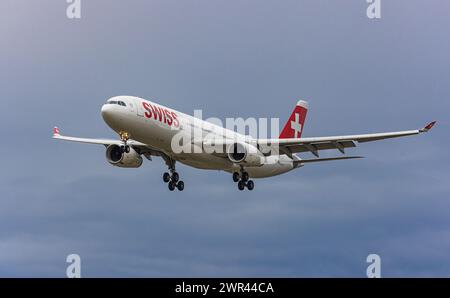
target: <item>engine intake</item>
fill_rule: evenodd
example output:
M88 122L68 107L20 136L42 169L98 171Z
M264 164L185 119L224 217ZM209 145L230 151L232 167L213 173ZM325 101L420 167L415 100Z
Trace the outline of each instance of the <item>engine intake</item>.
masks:
M107 161L111 164L118 167L129 168L138 168L143 164L143 160L140 154L135 151L131 146L128 153L121 151L121 146L115 144L107 146L106 155Z
M244 165L249 166L260 166L264 164L264 157L260 151L254 146L246 143L242 143L236 142L236 143L229 145L227 149L227 155L230 160L231 161L236 164Z

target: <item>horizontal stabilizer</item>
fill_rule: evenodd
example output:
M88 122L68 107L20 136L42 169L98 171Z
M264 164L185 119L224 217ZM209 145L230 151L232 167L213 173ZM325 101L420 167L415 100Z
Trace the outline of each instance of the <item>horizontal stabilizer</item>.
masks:
M345 157L340 157L322 158L310 159L294 160L294 165L297 165L305 163L317 162L328 161L337 160L354 159L365 158L362 156L343 156Z

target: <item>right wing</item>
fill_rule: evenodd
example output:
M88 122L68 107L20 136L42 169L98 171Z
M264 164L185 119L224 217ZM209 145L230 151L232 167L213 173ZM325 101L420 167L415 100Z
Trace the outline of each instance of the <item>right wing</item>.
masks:
M343 153L345 148L354 147L356 146L355 142L361 143L399 137L414 135L429 131L434 126L435 121L431 122L423 128L415 130L393 132L366 134L323 137L301 138L277 139L258 139L258 145L265 146L269 146L274 144L279 146L279 151L285 154L292 156L293 153L306 152L311 152L317 157L319 157L319 150L336 149Z

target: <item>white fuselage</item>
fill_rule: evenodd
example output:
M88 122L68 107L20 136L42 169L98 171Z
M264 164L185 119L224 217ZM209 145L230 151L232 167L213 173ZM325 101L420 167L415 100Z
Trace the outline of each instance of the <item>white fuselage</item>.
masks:
M200 127L202 133L194 135L193 143L202 142L206 135L235 140L248 140L249 137L202 120L141 98L129 96L118 96L109 99L101 110L104 121L117 133L126 132L130 135L130 138L163 152L173 159L182 163L196 168L222 170L229 172L239 171L240 166L232 162L229 158L205 152L201 150L192 152L174 152L172 145L172 139L177 134L183 134L192 139L192 129ZM294 168L292 159L285 155L271 155L264 158L264 162L261 166L245 167L251 178L258 178L274 176L290 171ZM122 101L126 105L108 104L108 102Z

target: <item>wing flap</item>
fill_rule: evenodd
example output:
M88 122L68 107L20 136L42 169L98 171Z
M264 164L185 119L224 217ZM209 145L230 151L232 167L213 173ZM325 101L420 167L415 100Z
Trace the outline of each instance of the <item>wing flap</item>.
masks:
M289 145L285 145L286 147L290 149L290 151L297 153L302 152L311 152L310 147L305 144L308 144L314 146L314 147L317 151L321 150L338 149L342 149L347 148L356 147L356 144L352 141L345 141L333 142L330 141L326 142L316 142L300 144Z

